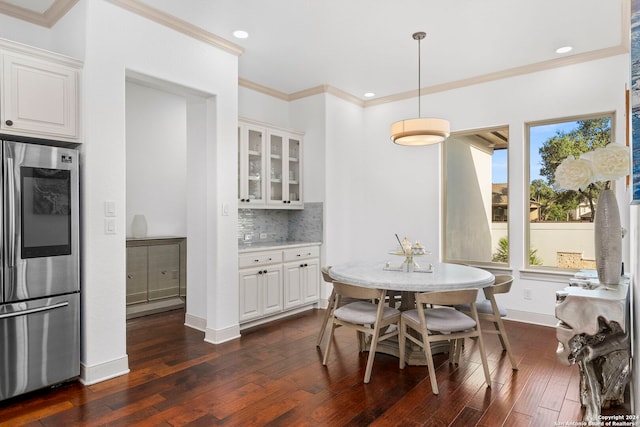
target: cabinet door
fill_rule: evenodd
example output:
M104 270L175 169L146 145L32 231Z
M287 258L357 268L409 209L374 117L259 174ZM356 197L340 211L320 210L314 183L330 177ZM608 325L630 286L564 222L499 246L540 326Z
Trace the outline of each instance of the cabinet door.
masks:
M261 314L261 304L260 285L262 274L258 274L259 270L257 269L251 269L248 271L241 271L239 274L239 318L240 322L253 319L259 317Z
M25 56L15 55L5 53L2 60L3 66L2 107L0 129L9 133L30 134L34 136L73 139L78 138L78 113L79 109L78 96L78 86L79 74L76 69Z
M240 207L263 207L266 199L265 188L266 176L265 167L266 163L265 154L265 149L266 145L264 129L256 128L246 125L241 125L238 130L239 154L239 181L238 183Z
M148 286L149 300L155 300L179 295L180 249L178 244L171 244L167 245L148 246L149 256L149 282Z
M269 175L268 196L267 203L272 204L281 205L287 202L284 193L284 180L286 172L283 160L285 156L285 137L282 135L274 133L269 133L268 138L268 144L269 160L268 164L269 168Z
M301 139L297 137L289 137L287 141L287 175L286 188L288 204L292 207L301 207L303 203L302 187L302 178L303 178L301 157L302 153L302 148Z
M319 260L315 259L316 260L309 260L305 262L305 266L303 270L304 278L303 298L305 303L312 302L317 302L319 298L320 271Z
M129 304L147 302L148 264L148 254L147 247L131 247L126 249L126 271L127 275L126 284L126 303Z
M281 312L283 307L282 298L282 290L283 284L282 271L282 267L270 267L262 276L262 282L261 287L262 287L263 309L264 307L263 314L273 314Z
M303 282L305 273L304 268L302 263L298 262L296 263L289 263L284 265L284 281L283 285L284 301L284 308L286 309L295 307L301 305L304 299Z

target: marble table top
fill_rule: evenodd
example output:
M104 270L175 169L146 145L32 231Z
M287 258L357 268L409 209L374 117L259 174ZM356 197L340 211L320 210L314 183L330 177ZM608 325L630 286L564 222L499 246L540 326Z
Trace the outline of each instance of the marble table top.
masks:
M416 292L422 292L474 288L481 288L491 285L495 279L493 274L479 268L449 263L433 263L432 272L406 272L385 270L386 261L356 261L332 266L329 273L331 278L337 281L365 287L390 290Z

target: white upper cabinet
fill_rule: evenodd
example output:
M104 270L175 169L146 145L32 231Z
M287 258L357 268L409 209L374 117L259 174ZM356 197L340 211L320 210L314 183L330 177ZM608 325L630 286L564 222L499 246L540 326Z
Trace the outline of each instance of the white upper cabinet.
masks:
M2 64L0 71L0 133L65 141L80 142L80 116L79 87L81 63L73 59L36 49L0 40L0 57Z
M302 160L302 134L292 131L288 131L246 120L240 120L238 132L239 150L239 183L239 208L303 209Z

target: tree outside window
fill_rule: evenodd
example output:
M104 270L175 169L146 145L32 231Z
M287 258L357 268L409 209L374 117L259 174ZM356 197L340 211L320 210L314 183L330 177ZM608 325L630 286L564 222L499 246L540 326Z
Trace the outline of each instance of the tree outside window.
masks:
M536 251L538 261L545 267L573 269L595 268L595 257L593 247L593 221L595 217L597 196L602 189L602 183L592 183L587 188L576 191L559 189L554 182L555 170L565 158L572 154L576 159L582 154L611 143L612 128L612 115L601 115L554 122L528 125L530 161L529 212L529 248Z

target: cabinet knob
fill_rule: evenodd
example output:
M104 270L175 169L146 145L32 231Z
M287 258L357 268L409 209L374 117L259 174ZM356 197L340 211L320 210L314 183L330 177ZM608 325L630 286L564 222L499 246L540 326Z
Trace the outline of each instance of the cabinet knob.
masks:
M12 126L13 125L13 121L11 120L6 120L5 124L8 126Z
M133 279L134 275L133 277L133 274L127 274L127 278L129 279Z
M162 276L163 275L166 275L167 273L167 271L161 271Z

